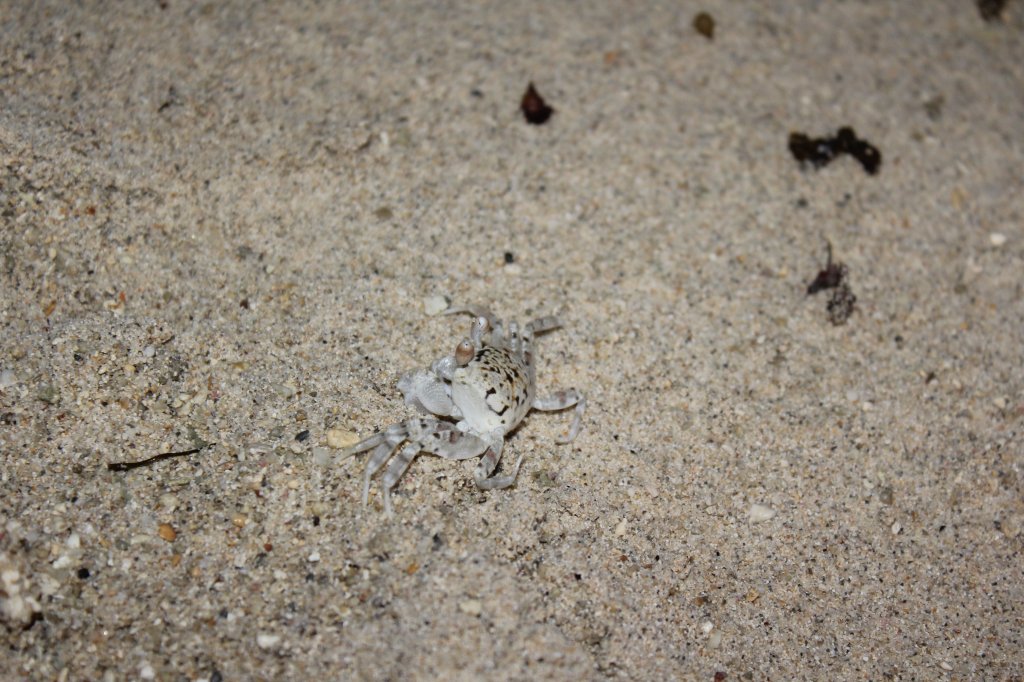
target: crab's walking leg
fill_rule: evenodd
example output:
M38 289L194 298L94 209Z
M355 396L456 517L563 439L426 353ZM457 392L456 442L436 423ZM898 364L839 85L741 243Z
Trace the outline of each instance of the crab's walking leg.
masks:
M419 452L427 452L449 460L463 460L478 457L488 448L489 442L474 435L461 432L453 424L444 421L424 419L408 420L403 426L410 442L391 459L382 481L383 494L386 513L391 514L391 491L408 468ZM368 466L366 484L368 490L370 476L381 467L383 461L371 470ZM384 443L379 448L388 445Z
M560 327L562 326L560 319L554 315L533 320L524 327L521 338L521 343L517 353L526 360L527 364L532 364L532 345L534 340L534 336Z
M484 454L474 473L474 481L478 488L484 490L502 489L511 486L517 477L524 455L520 455L510 474L502 476L490 477L501 458L504 440L500 433L492 436L490 445Z
M535 319L526 325L526 329L530 335L540 334L561 327L563 322L556 316L546 316L544 317Z
M486 318L489 324L493 327L498 320L490 310L479 306L453 306L442 312L443 315L450 315L463 313L467 313L477 317L482 317Z
M385 511L388 516L392 515L391 497L390 492L401 476L405 473L412 461L420 451L422 446L417 441L406 445L391 461L386 472L383 479L383 494Z
M364 482L362 500L363 505L367 506L368 500L371 478L386 462L397 446L391 444L387 442L381 442L375 449L367 465L364 477Z
M521 342L518 323L514 321L510 321L508 325L508 337L506 341L507 346L513 353L520 354Z
M581 429L583 416L586 404L585 398L574 389L568 389L555 392L549 397L539 397L535 399L532 407L542 411L558 411L575 405L574 415L567 436L558 439L557 443L564 444L572 442L577 436Z

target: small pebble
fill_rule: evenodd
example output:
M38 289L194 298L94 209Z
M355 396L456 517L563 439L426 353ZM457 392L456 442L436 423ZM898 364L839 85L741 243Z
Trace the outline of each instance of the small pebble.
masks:
M332 459L330 451L328 448L320 447L314 447L312 452L314 463L319 466L326 466L330 464Z
M627 522L626 518L622 518L616 527L614 532L617 537L625 537L627 530Z
M482 603L476 599L470 599L462 602L459 605L460 610L468 615L475 616L479 616L482 612Z
M902 525L897 521L891 525L891 531L893 535L898 535L902 530Z
M766 506L758 504L754 504L750 506L749 517L750 522L755 523L767 521L771 519L776 515L776 511Z
M0 372L0 388L8 388L16 384L18 379L15 373L12 369L5 369Z
M702 624L701 628L704 634L707 635L711 633L714 628L714 623L707 621Z
M998 232L994 232L989 235L989 239L991 244L996 247L1000 247L1004 245L1007 241L1007 237L1003 234Z
M336 449L345 449L354 445L359 442L358 435L350 431L342 429L329 429L326 433L326 440L329 447Z
M172 513L178 506L178 501L175 495L170 493L162 494L159 499L160 506L165 510Z
M308 562L313 563L319 562L321 558L319 551L314 551L307 558Z
M150 664L146 663L141 666L139 671L139 675L141 679L150 680L155 678L155 671Z
M176 538L176 531L169 523L161 523L158 528L158 535L164 540L168 542L173 542Z
M275 647L279 644L281 639L280 635L265 633L261 633L257 635L257 644L260 649L270 649Z
M439 315L449 308L449 302L446 297L439 295L424 297L423 303L425 314L429 316L434 316Z
M710 40L713 39L715 24L711 15L706 12L700 12L694 17L692 25L699 34Z

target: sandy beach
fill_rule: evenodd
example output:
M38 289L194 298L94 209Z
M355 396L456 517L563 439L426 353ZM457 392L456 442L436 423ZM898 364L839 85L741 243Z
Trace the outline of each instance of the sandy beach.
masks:
M971 0L835 2L471 3L44 3L11 0L0 6L0 680L1022 680L1024 665L1024 3L1011 1L987 20ZM485 306L507 321L559 315L564 326L535 340L538 393L574 388L588 399L580 437L559 445L572 413L532 411L505 440L502 473L525 456L514 487L483 492L474 485L475 462L420 455L393 489L394 516L385 515L379 475L361 504L366 455L343 456L352 443L416 414L397 388L398 377L451 353L473 320L436 314L445 304ZM541 125L527 122L520 104L530 82L553 112ZM827 165L795 159L791 134L807 135L811 152L837 152ZM122 471L108 465L185 452ZM857 140L826 143L848 126Z

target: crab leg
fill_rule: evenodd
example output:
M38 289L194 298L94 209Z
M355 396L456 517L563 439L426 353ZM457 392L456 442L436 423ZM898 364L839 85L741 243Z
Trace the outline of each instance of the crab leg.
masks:
M397 446L394 446L387 442L381 442L375 449L367 465L365 473L362 500L363 505L367 506L368 500L371 478L386 462Z
M450 422L431 419L411 419L403 423L396 424L354 446L347 453L354 454L374 448L364 474L363 505L367 504L372 476L387 463L388 467L382 481L385 509L390 514L390 492L419 452L427 452L449 460L462 460L478 457L488 448L489 442L472 434L461 432ZM393 453L405 441L409 442L392 458Z
M390 492L401 476L405 473L412 461L421 450L421 445L417 442L413 442L408 444L392 459L384 476L383 481L383 494L385 511L388 516L392 515L391 497Z
M519 355L525 360L528 365L532 365L532 346L535 335L540 334L558 328L562 326L560 319L555 316L545 316L547 317L538 318L525 325L522 334Z
M549 397L537 397L534 401L532 407L542 411L556 411L565 409L575 405L574 415L567 436L557 439L558 444L564 444L572 442L577 436L581 429L583 416L586 404L585 398L574 389L567 389L556 392Z
M490 477L502 456L504 439L502 434L492 434L490 444L474 471L474 481L478 488L484 490L489 490L506 488L512 485L516 479L524 457L520 455L511 473L502 476Z
M563 326L559 317L553 315L535 319L526 325L527 334L534 335L543 333Z

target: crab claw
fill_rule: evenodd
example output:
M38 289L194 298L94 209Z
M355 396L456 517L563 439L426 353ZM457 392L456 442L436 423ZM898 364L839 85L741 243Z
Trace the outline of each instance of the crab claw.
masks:
M432 372L427 370L420 370L414 373L405 375L398 381L398 387L404 395L406 404L412 405L423 413L444 416L451 416L453 407L449 385Z

